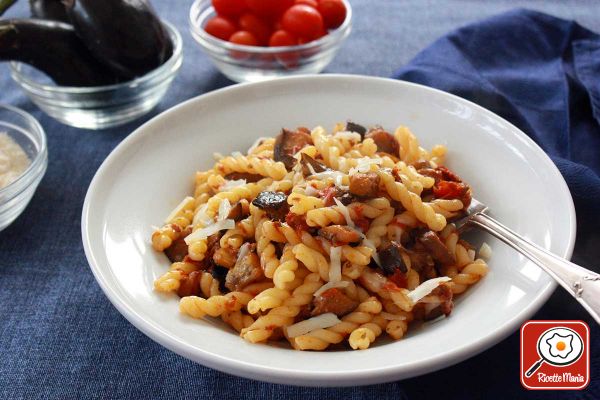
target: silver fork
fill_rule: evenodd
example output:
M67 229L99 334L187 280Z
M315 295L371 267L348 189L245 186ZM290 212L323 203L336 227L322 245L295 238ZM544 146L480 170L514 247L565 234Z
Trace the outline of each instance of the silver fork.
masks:
M485 213L488 207L473 198L467 212L467 216L454 223L460 231L469 226L479 227L493 235L528 258L545 271L573 296L592 316L600 325L600 275L555 255L526 239L503 225Z

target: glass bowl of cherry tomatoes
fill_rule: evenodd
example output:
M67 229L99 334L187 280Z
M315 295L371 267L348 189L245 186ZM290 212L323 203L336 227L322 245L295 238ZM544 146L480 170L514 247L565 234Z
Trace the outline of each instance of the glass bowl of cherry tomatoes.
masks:
M332 61L340 47L351 31L352 11L348 0L195 0L190 11L190 25L192 35L220 71L229 78L237 82L247 82L258 81L296 74L315 74L320 72Z

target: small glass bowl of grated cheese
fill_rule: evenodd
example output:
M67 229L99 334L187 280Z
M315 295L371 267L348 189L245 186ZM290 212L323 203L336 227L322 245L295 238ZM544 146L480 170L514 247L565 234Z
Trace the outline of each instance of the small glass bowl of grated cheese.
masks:
M46 170L47 164L47 152L46 137L43 129L34 117L24 111L11 106L0 104L0 230L4 229L16 219L23 211L31 199Z

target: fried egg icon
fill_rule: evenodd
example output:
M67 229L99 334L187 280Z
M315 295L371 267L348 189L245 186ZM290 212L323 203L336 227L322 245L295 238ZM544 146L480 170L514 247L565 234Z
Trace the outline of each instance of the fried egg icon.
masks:
M551 356L566 359L573 350L572 342L573 342L573 334L560 335L559 333L555 332L552 336L545 340L549 347L549 351Z

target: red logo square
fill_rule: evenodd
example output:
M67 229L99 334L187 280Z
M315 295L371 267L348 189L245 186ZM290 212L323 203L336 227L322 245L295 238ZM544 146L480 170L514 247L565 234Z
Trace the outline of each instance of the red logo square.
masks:
M531 320L522 325L521 330L520 353L520 377L522 385L526 388L532 390L580 390L585 388L589 383L589 327L584 321L558 321Z

